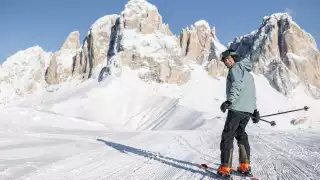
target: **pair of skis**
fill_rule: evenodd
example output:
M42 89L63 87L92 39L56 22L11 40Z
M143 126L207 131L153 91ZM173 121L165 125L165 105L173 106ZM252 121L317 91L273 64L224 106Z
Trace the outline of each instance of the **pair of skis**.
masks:
M204 170L206 172L214 175L220 178L227 180L233 180L233 177L232 176L226 177L220 175L216 172L215 172L209 168L209 166L205 164L201 164L200 163L199 168ZM237 172L237 170L232 169L232 172L236 172L236 174L238 174L244 178L246 180L259 180L258 178L249 176L246 176L239 172Z

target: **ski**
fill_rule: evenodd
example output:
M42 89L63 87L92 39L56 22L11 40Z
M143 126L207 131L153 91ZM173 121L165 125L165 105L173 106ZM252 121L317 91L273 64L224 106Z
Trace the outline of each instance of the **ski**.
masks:
M215 172L211 170L209 170L209 167L205 164L201 164L200 163L199 168L204 170L204 171L213 175L219 178L226 180L233 180L233 178L231 176L227 177L222 176Z
M248 176L247 176L243 174L236 169L232 168L232 175L239 176L245 178L245 180L259 180L259 178L252 176L254 175Z
M239 176L243 179L241 180L259 180L259 178L252 176L247 176L243 174L236 169L232 168L231 174L232 176L229 177L226 177L222 176L215 172L211 170L209 170L213 168L209 168L209 166L205 164L201 164L199 165L200 169L206 170L205 171L205 172L215 175L217 177L221 178L225 180L233 180L233 176Z

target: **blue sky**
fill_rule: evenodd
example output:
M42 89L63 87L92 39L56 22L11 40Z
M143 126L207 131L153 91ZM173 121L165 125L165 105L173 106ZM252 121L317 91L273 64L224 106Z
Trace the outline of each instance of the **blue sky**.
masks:
M27 1L23 0L2 0L0 8L0 36L1 40L0 51L0 64L8 57L18 51L33 46L38 45L47 51L55 51L59 49L70 32L78 30L81 36L81 42L89 27L99 18L108 14L120 14L128 0L96 0L92 1L82 0L31 0ZM316 40L319 48L320 40L320 13L319 9L320 5L320 0L308 0L304 1L300 0L245 0L241 1L237 0L165 0L149 0L149 2L157 6L160 13L163 17L163 21L168 24L170 28L175 34L179 33L181 29L192 24L197 21L203 19L209 22L210 26L215 26L218 39L225 45L235 37L246 34L258 28L263 17L278 12L290 12L293 18L303 29L312 34Z

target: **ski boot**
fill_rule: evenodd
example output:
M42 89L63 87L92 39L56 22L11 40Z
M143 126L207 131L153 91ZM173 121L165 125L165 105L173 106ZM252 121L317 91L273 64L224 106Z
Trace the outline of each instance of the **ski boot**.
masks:
M217 173L218 175L223 177L227 179L231 179L231 168L220 166L217 171Z
M245 163L241 163L240 166L241 167L238 167L237 171L245 176L252 177L253 177L251 170L251 169L250 165Z

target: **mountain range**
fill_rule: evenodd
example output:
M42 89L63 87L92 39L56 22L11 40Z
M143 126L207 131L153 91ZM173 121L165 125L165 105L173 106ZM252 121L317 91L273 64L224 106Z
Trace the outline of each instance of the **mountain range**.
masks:
M278 91L288 97L294 96L294 90L301 87L310 96L315 99L320 99L320 54L315 41L311 34L306 32L294 22L288 13L277 13L264 17L259 28L248 34L236 38L226 46L222 45L218 39L214 26L210 27L206 20L199 20L189 27L183 28L178 36L174 35L170 30L169 25L164 23L156 7L145 0L129 0L121 14L105 15L92 24L84 40L80 41L78 31L71 32L58 52L46 52L41 47L37 46L21 51L6 59L0 68L0 103L4 104L45 91L57 90L61 85L72 82L79 84L91 78L97 79L102 68L107 67L109 73L121 76L122 67L129 67L135 70L139 69L139 77L146 82L151 81L159 83L183 84L189 81L192 75L188 63L197 63L213 78L226 75L227 70L219 60L220 53L228 48L236 50L240 56L250 58L254 65L254 74L266 76L270 85Z

